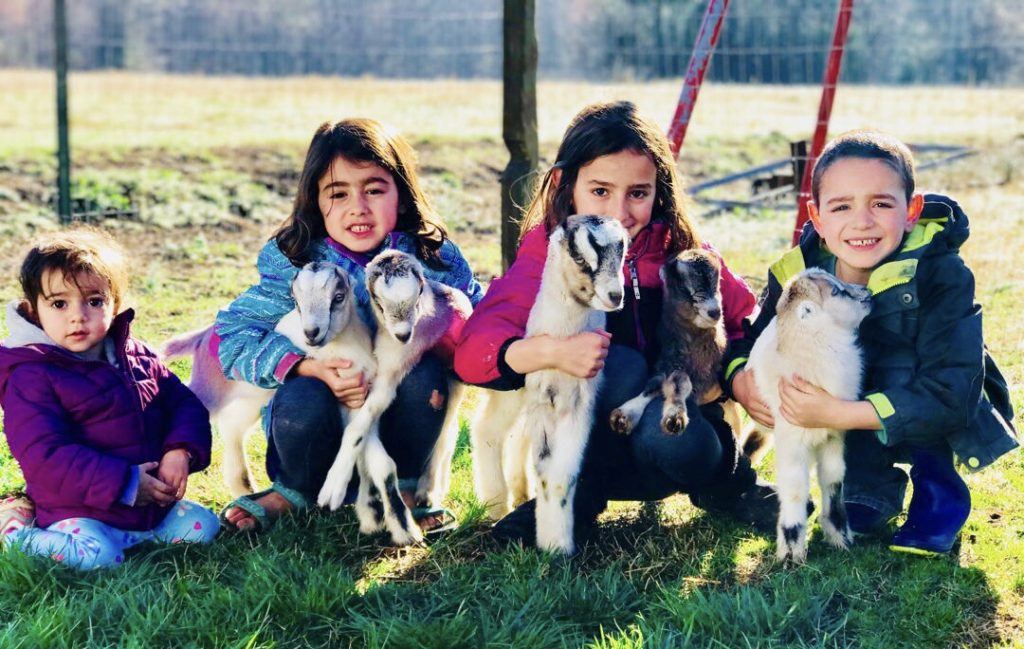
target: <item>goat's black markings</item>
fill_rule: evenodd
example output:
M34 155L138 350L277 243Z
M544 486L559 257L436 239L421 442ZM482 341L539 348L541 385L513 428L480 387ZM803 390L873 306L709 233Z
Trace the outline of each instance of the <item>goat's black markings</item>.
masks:
M834 527L842 533L844 533L847 526L847 517L845 507L843 500L843 493L842 484L840 483L831 489L829 496L829 513L828 518Z
M383 504L380 498L380 494L375 485L371 483L368 489L369 498L368 505L372 509L375 523L378 524L383 520L384 514L384 509Z
M800 535L803 530L803 524L795 524L797 525L783 527L783 535L787 544L794 544L797 542Z
M545 393L549 401L552 408L554 408L558 392L554 386L549 385L546 389Z
M386 482L388 491L387 495L391 508L403 530L408 530L407 520L405 516L398 515L407 509L400 493L396 475L393 473L388 476Z
M538 454L538 458L541 460L547 459L551 454L550 445L549 447L548 438L546 434L542 434L542 441L541 448Z

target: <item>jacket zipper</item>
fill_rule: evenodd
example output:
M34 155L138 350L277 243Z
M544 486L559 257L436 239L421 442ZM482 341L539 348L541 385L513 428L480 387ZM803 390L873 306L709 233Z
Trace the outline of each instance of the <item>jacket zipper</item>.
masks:
M638 275L635 264L635 260L628 260L627 264L629 271L634 296L633 309L634 323L636 339L639 350L643 353L646 349L646 344L640 321L640 313L639 304L641 299L639 287Z

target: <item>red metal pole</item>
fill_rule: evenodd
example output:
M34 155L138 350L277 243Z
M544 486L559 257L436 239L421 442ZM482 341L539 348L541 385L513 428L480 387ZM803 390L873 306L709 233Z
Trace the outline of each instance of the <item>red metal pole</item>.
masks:
M678 103L668 133L673 154L678 157L691 115L712 53L717 43L724 17L730 0L710 0L695 43Z
M811 183L813 167L825 144L832 107L840 71L843 53L849 26L852 18L853 0L840 0L839 12L837 16L833 37L823 81L823 85L816 126L811 146L805 166L798 196L798 212L792 240L794 247L798 242L803 227L808 218L807 205L811 198Z

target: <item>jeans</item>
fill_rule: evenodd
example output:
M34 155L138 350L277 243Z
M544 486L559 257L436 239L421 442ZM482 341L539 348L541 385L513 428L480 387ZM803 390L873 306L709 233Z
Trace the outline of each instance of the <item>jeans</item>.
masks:
M342 427L338 400L321 380L309 377L292 377L279 388L270 405L270 419L266 468L270 478L302 494L310 503L314 503L340 447ZM448 383L449 371L435 355L427 354L410 372L398 387L395 400L382 416L379 430L382 443L396 464L399 479L419 477L440 434L448 404ZM357 477L353 477L350 493L354 494Z
M621 435L611 430L609 419L612 411L641 392L649 377L647 363L639 351L620 345L611 345L605 367L604 380L597 394L595 419L584 461L583 478L598 480L607 500L659 500L679 492L687 493L710 484L720 476L724 456L723 446L730 443L732 432L727 426L712 424L718 406L698 407L692 399L687 402L689 422L685 430L677 435L664 434L660 425L663 400L660 396L651 401L631 434Z

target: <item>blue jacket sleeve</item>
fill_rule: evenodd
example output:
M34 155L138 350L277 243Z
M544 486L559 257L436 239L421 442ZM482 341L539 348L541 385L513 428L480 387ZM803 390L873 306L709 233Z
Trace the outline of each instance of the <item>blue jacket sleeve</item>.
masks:
M257 263L260 282L248 289L217 315L215 329L220 339L218 354L225 376L237 380L242 380L270 389L279 387L294 365L303 358L303 352L287 338L274 330L280 319L295 307L290 291L290 282L298 270L279 249L272 239L261 251Z
M454 242L448 239L442 247L440 252L442 260L448 267L443 277L438 280L453 288L457 288L465 293L474 307L483 299L484 293L482 286L475 278L472 269L459 248Z

